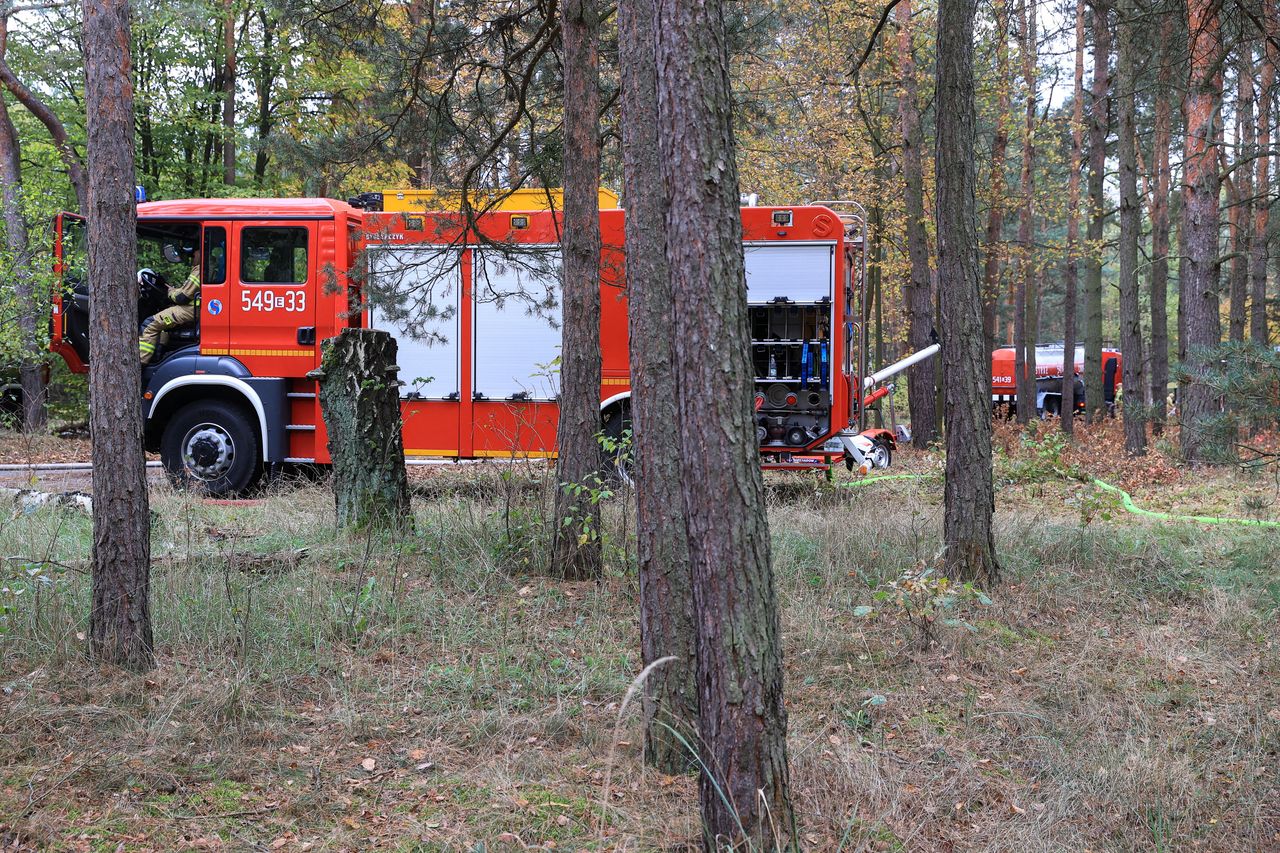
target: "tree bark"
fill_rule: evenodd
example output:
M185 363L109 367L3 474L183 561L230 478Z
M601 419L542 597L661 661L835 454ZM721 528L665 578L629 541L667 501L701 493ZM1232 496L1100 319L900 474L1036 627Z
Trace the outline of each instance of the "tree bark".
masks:
M222 71L223 101L222 127L223 183L229 186L234 186L236 182L235 94L236 88L236 40L235 25L236 21L234 0L223 0L223 67Z
M1022 34L1020 54L1025 92L1025 106L1021 158L1020 192L1021 196L1018 233L1019 249L1018 265L1020 274L1015 301L1015 378L1017 393L1016 417L1019 423L1025 424L1036 418L1037 408L1035 347L1037 335L1034 322L1036 281L1034 254L1034 138L1036 119L1036 31L1035 0L1023 0L1020 4L1020 19Z
M936 117L936 223L941 307L946 456L944 499L944 563L948 577L994 585L1000 579L993 534L994 492L992 470L990 375L989 353L985 353L981 317L981 298L974 227L975 181L972 153L975 145L973 43L976 0L940 0L937 26Z
M929 347L934 329L934 298L924 206L923 150L924 140L920 123L916 69L912 49L911 0L900 0L895 12L898 25L897 46L902 92L898 100L899 119L903 138L902 168L905 187L906 229L910 269L907 297L909 347L913 352ZM913 446L924 449L938 440L937 410L935 402L936 360L928 359L908 371L908 394Z
M21 208L22 186L21 151L19 137L9 115L4 95L0 91L0 204L3 208L6 242L11 259L13 274L12 280L22 356L19 371L23 401L21 428L28 433L43 430L47 422L45 404L45 384L41 365L44 355L38 330L38 320L45 308L36 299L35 280L26 221ZM0 25L0 61L5 56L6 34L4 27Z
M681 483L692 569L697 623L700 755L704 767L699 792L706 850L749 843L760 849L785 848L794 823L789 795L780 629L752 404L755 383L750 365L745 280L726 27L722 0L657 0L654 27L657 39L658 129L668 207L666 213L667 257L674 296L676 382L680 431Z
M393 528L413 526L403 448L396 340L385 331L350 328L323 342L321 365L319 371L319 399L328 434L328 447L333 462L336 521L340 528Z
M149 604L150 531L137 354L136 215L134 196L134 116L130 64L130 16L128 0L83 0L89 190L88 225L88 255L91 296L90 424L94 473L92 597L89 638L93 658L138 672L153 666L153 643Z
M1078 260L1080 252L1079 218L1081 174L1083 163L1083 87L1085 32L1084 0L1077 0L1075 11L1075 53L1073 97L1067 207L1067 249L1064 304L1064 356L1061 407L1061 429L1068 437L1074 434L1074 415L1076 406L1074 372L1077 334L1076 327L1078 279Z
M16 77L1 52L0 54L0 81L20 103L30 111L46 128L68 171L69 178L76 195L79 211L88 211L88 183L83 162L69 139L63 124L54 112ZM0 15L0 39L7 38L8 15Z
M603 569L598 517L589 491L598 479L602 453L596 434L601 430L600 395L601 381L599 264L601 245L597 191L600 177L598 32L600 15L595 0L565 0L560 7L564 60L564 228L563 232L561 389L559 409L557 477L551 574L568 579L599 578Z
M1116 88L1119 107L1118 150L1120 202L1119 268L1120 310L1120 332L1123 372L1123 386L1126 390L1123 414L1126 452L1132 457L1146 453L1146 436L1143 397L1143 352L1137 264L1141 223L1137 181L1135 16L1137 11L1132 0L1122 0L1118 12L1118 33L1119 37Z
M1008 142L1007 118L1010 108L1008 38L1009 20L1006 0L996 0L993 6L996 28L997 74L997 113L991 151L991 202L988 214L985 238L985 261L983 285L985 349L992 350L999 332L999 323L997 314L1001 290L1002 232L1004 217L1005 166Z
M1217 121L1223 94L1221 24L1216 0L1189 0L1187 7L1189 42L1189 78L1184 107L1186 126L1185 151L1185 204L1182 227L1185 231L1186 253L1182 266L1186 354L1180 384L1181 445L1184 458L1193 463L1218 459L1222 450L1211 429L1217 407L1214 392L1205 380L1208 369L1209 350L1219 345L1221 334L1217 283L1220 179L1218 165L1220 127Z
M1153 434L1161 434L1167 413L1166 408L1169 378L1168 291L1170 235L1169 200L1171 178L1170 157L1172 116L1171 107L1172 60L1170 48L1173 37L1173 15L1164 15L1160 25L1160 62L1154 104L1153 161L1155 174L1154 189L1151 207L1152 255L1150 290L1151 316L1151 393L1153 404L1151 415Z
M1091 117L1089 150L1088 193L1091 203L1091 212L1087 230L1089 249L1085 267L1085 352L1086 420L1093 423L1106 413L1103 386L1102 351L1102 243L1106 217L1106 199L1104 191L1106 160L1106 143L1109 127L1109 107L1108 96L1111 34L1106 0L1094 0L1092 30L1094 42L1090 113Z
M1231 169L1227 179L1229 210L1229 242L1231 259L1229 275L1228 340L1235 342L1243 342L1248 322L1249 263L1251 253L1253 188L1252 183L1254 146L1257 130L1254 126L1252 45L1243 38L1237 46L1237 82L1234 132L1234 163L1238 168Z
M265 7L259 10L259 18L262 29L262 50L258 60L257 74L255 82L258 104L256 149L254 165L254 177L255 185L261 187L264 182L270 153L266 144L273 127L273 114L272 91L275 80L277 66L274 57L274 39L275 21Z
M1254 209L1250 265L1251 291L1250 320L1250 339L1257 344L1264 347L1270 342L1266 309L1268 250L1270 206L1275 197L1270 178L1270 160L1269 153L1272 141L1271 127L1273 90L1276 83L1277 67L1280 63L1280 49L1269 38L1264 40L1264 52L1258 110L1258 159L1255 165L1256 170L1255 183L1259 196ZM1280 25L1275 4L1268 4L1263 7L1268 32L1280 35Z
M631 408L635 451L642 663L646 666L667 656L675 659L652 672L644 685L645 757L648 763L670 774L689 768L691 757L672 729L688 743L696 743L698 704L696 673L696 635L689 550L680 486L678 403L670 393L675 372L674 299L665 253L664 195L659 150L653 0L630 0L618 6L624 192L626 200L626 264L631 374Z

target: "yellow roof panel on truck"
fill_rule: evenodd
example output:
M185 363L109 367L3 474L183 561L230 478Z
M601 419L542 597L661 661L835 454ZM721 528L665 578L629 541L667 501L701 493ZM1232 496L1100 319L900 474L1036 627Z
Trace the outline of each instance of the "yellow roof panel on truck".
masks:
M541 211L550 209L563 210L563 190L559 188L524 188L515 190L476 190L471 192L471 203L473 208L484 208L496 198L500 198L494 206L486 209L498 211ZM461 198L460 191L427 189L419 190L409 189L399 190L383 190L383 210L389 212L416 212L458 209ZM619 194L601 187L598 192L599 209L616 209L619 205Z

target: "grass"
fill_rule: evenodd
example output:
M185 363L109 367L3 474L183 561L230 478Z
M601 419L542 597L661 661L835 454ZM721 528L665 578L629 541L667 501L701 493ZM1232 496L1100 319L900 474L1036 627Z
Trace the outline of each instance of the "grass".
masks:
M157 489L152 593L159 663L143 678L91 667L83 660L90 530L85 517L64 508L0 518L6 609L0 643L0 840L24 850L318 850L684 849L698 847L695 780L647 771L638 760L642 735L633 709L613 744L618 705L640 667L630 508L621 496L606 506L611 566L602 583L559 583L525 573L543 546L538 521L548 493L535 467L506 478L482 467L428 473L416 485L414 534L398 541L339 536L332 528L332 495L321 486L282 488L247 507L218 505ZM1055 475L1029 476L1001 489L997 533L1006 580L991 605L963 604L961 616L975 629L945 628L927 649L900 613L852 614L874 590L937 551L940 516L937 486L899 480L861 489L833 489L799 476L771 480L769 507L784 635L792 780L802 846L816 850L1259 850L1279 847L1280 668L1276 658L1280 538L1268 531L1150 524L1127 515L1080 511L1081 484ZM1198 479L1196 496L1266 494L1268 484L1224 474ZM900 464L934 471L938 460L903 453Z

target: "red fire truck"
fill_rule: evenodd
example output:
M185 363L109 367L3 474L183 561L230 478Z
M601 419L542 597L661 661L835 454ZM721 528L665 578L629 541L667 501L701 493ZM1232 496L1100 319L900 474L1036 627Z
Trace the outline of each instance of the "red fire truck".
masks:
M202 300L196 327L177 330L140 377L148 445L177 481L198 481L211 494L241 493L264 472L288 463L328 463L327 437L311 372L320 363L320 343L346 327L384 328L398 337L405 453L410 457L545 457L554 455L556 424L560 213L494 210L468 225L451 213L382 212L331 199L202 199L143 203L138 206L138 264L171 281L185 279L194 249L201 249ZM814 468L844 460L865 468L888 465L894 438L885 430L861 432L864 406L886 391L869 388L897 371L888 368L860 383L866 323L862 322L863 218L825 206L743 207L742 216L761 458L765 468ZM603 210L600 217L603 242L601 265L602 427L619 434L629 420L629 381L622 210ZM56 219L56 256L63 287L53 306L51 348L81 373L88 365L88 300L82 220L65 213ZM139 319L163 307L163 293L140 293ZM936 347L907 361L931 356Z
M1035 347L1036 372L1036 410L1042 415L1061 415L1062 385L1066 362L1064 346L1061 342L1057 344L1043 344ZM1016 408L1017 400L1015 349L1012 345L996 349L992 354L992 408L1008 407L1010 413ZM1109 411L1114 408L1117 387L1121 382L1121 351L1111 348L1102 348L1102 364L1104 401ZM1085 384L1083 380L1085 355L1083 344L1075 348L1073 363L1075 390L1075 407L1077 411L1085 411Z

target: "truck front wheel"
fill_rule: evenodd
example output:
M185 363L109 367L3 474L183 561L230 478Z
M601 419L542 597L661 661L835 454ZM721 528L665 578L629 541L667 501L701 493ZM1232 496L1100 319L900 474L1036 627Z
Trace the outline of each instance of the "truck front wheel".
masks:
M259 440L255 429L241 408L218 401L203 401L189 404L176 412L165 427L161 442L161 459L172 481L177 487L196 488L212 496L225 497L242 493L251 487L262 471Z

